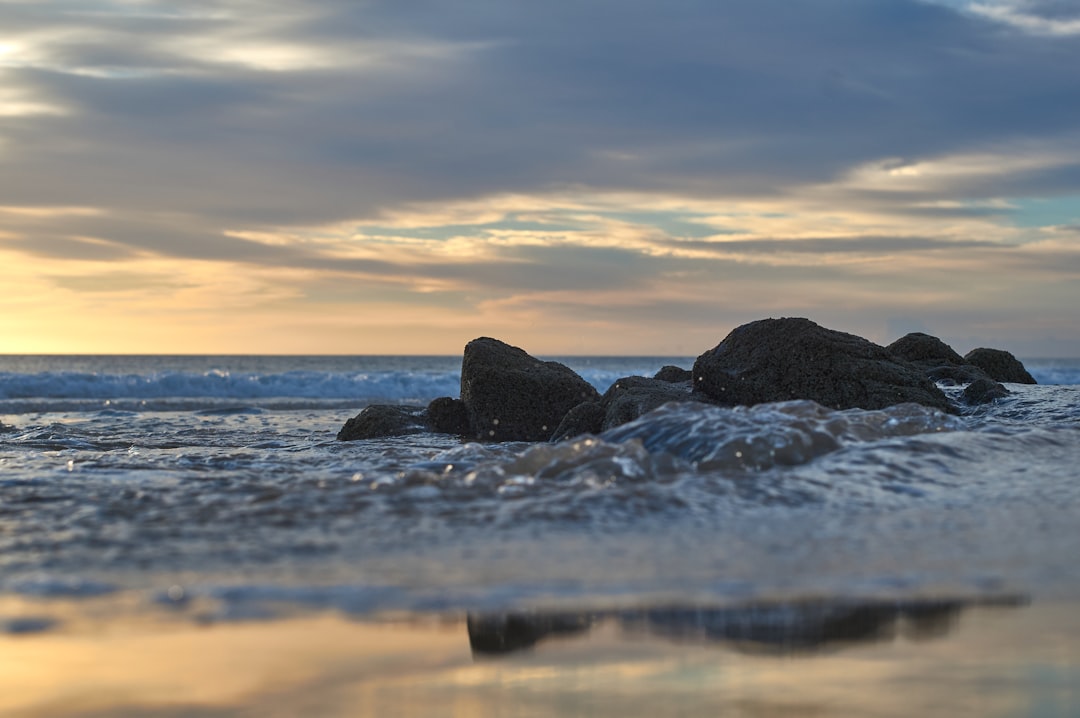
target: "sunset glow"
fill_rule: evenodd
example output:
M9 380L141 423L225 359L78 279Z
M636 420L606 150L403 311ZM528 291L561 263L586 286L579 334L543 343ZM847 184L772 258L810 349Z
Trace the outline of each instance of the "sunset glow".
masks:
M79 4L0 2L0 279L0 352L235 353L456 353L473 336L494 335L545 354L693 354L711 346L739 322L793 314L886 343L912 328L937 334L962 352L979 345L999 346L1025 356L1080 355L1080 136L1073 122L1080 19L1041 9L1040 2L890 0L865 6L820 0L778 10L754 1L723 5L632 3L617 18L581 3L484 11L443 6L418 14L390 3L325 5L202 3L189 13L164 2L105 0Z

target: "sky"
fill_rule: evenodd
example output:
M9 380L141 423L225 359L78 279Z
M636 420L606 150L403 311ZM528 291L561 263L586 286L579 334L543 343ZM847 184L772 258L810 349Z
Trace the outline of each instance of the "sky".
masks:
M980 345L1007 349L1022 357L1080 355L1080 5L1073 0L606 0L0 0L0 353L456 354L474 336L494 336L541 355L696 355L712 347L738 324L767 317L800 316L886 344L912 330L938 335L962 353Z

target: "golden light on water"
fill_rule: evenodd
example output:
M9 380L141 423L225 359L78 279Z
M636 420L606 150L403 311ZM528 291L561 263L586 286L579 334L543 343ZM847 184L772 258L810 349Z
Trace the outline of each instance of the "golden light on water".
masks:
M586 634L548 638L531 649L500 656L472 655L463 620L451 618L369 623L329 614L288 619L200 625L151 616L129 607L126 618L73 618L44 633L0 636L0 714L25 717L169 715L188 714L287 716L299 715L501 716L713 714L783 718L811 715L1059 716L1080 708L1080 630L1074 604L1050 604L1019 608L977 608L965 612L941 636L897 637L835 645L820 651L788 654L701 640L669 641L647 633L623 631L609 621L595 626ZM50 605L6 601L4 611L34 611Z

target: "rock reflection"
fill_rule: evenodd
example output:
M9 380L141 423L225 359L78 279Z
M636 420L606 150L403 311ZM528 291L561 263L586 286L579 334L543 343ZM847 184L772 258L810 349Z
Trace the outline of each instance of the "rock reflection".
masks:
M475 654L505 654L530 648L543 639L550 636L563 636L588 633L593 623L595 614L584 613L580 614L516 614L468 615L467 622L470 645Z
M470 614L466 620L473 656L496 656L527 650L549 637L583 636L600 624L614 622L623 633L664 639L678 643L722 644L737 651L790 655L807 655L842 648L848 645L891 641L900 636L912 641L935 640L950 634L964 610L976 606L1018 607L1027 604L1026 598L1013 596L990 599L950 599L898 601L829 601L790 603L765 603L723 608L674 606L629 610L553 613Z

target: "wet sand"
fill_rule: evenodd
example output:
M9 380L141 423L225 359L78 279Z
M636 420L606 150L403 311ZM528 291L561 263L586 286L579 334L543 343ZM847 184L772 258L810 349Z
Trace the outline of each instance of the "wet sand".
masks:
M1080 716L1080 605L1066 601L967 605L945 602L898 611L882 604L792 614L760 606L749 612L693 607L573 613L386 617L364 621L336 614L301 614L278 619L200 623L183 614L133 608L117 613L117 599L72 604L0 599L0 716L109 716L544 716L715 715L775 718L794 716Z

